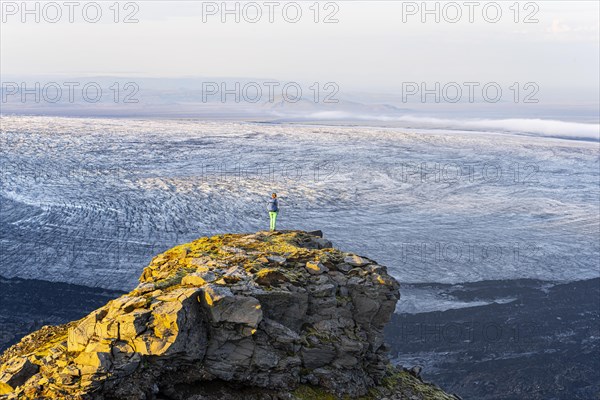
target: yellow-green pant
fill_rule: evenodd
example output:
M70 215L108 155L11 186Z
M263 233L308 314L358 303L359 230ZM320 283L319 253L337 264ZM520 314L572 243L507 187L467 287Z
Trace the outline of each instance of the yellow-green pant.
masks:
M269 212L270 220L270 230L272 231L276 230L276 221L278 213L279 212Z

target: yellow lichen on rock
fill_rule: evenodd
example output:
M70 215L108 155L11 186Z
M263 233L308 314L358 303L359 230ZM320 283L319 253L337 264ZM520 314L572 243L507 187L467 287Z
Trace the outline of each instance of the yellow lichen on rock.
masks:
M204 297L207 305L212 306L213 304L213 300L209 292L207 291L204 292Z
M154 398L155 394L179 393L180 385L190 385L189 390L200 390L206 380L264 389L271 392L291 393L297 385L320 381L322 393L336 392L331 398L365 395L378 379L382 379L387 361L387 349L383 344L383 327L392 314L399 296L398 283L387 273L386 268L366 258L334 249L328 240L305 231L218 235L179 245L153 258L140 277L140 284L131 292L111 301L82 319L57 327L46 327L25 337L20 343L7 350L0 361L0 399L51 399L85 400ZM190 398L217 399L199 392L197 397L190 392Z
M0 382L0 395L5 395L10 393L13 392L13 388L7 384Z
M193 273L188 275L184 276L181 282L182 285L186 285L199 287L204 285L207 283L202 277L202 276L196 273Z

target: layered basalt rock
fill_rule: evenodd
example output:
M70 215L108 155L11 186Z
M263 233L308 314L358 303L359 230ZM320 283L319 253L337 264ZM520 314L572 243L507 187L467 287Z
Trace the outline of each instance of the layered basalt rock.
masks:
M0 359L0 399L37 399L44 398L79 399L268 399L333 398L381 395L393 399L397 391L388 379L403 372L389 369L383 331L399 298L399 285L384 267L367 258L335 249L317 233L293 231L220 235L177 246L154 258L141 275L139 285L129 293L111 301L80 320L56 327L47 326L29 335L5 352Z

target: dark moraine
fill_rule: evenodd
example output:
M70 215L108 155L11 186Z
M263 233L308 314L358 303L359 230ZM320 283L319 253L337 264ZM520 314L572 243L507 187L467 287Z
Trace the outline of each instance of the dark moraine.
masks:
M9 279L0 276L0 352L18 341L25 335L40 328L44 325L54 325L64 323L81 318L110 300L119 296L124 292L63 283L51 282L39 280Z
M406 365L422 364L425 379L434 381L447 391L457 393L465 399L544 399L587 400L600 398L600 278L557 285L536 280L488 281L458 285L422 285L430 288L437 286L437 290L459 300L472 301L494 298L515 298L513 302L418 314L395 314L386 328L386 336L398 363Z
M423 377L439 384L447 391L457 393L465 399L586 399L600 399L600 278L584 281L554 285L549 282L531 280L491 281L457 285L422 284L462 301L486 300L492 298L516 298L512 302L451 310L416 314L395 314L386 329L387 340L397 361L407 367L418 364L424 366ZM35 280L0 278L0 351L17 342L25 335L47 324L59 324L80 318L114 298L120 296L123 292L70 284Z

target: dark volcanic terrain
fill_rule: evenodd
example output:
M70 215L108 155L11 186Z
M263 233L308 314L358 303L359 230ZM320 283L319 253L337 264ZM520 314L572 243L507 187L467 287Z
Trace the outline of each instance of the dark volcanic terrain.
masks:
M55 325L64 323L80 318L114 298L119 296L125 292L62 283L50 282L41 280L9 279L0 276L0 352L20 340L20 338L40 328L44 325Z
M420 285L437 289L456 299L468 302L493 298L516 298L512 302L449 310L415 314L394 314L386 330L386 341L390 344L398 362L405 365L419 364L423 366L425 378L434 381L448 391L458 393L466 399L586 399L600 399L600 278L553 286L548 282L532 280L500 281L488 281L458 285Z
M598 399L600 391L600 334L599 330L600 278L552 286L547 282L531 280L503 281L491 281L457 285L421 285L441 290L456 299L467 301L506 297L516 298L512 302L451 310L416 314L395 314L386 330L386 339L397 362L406 366L423 365L423 377L439 384L449 392L459 393L464 399ZM59 324L82 317L123 292L45 281L1 278L0 283L0 349L3 350L27 334L47 324Z

